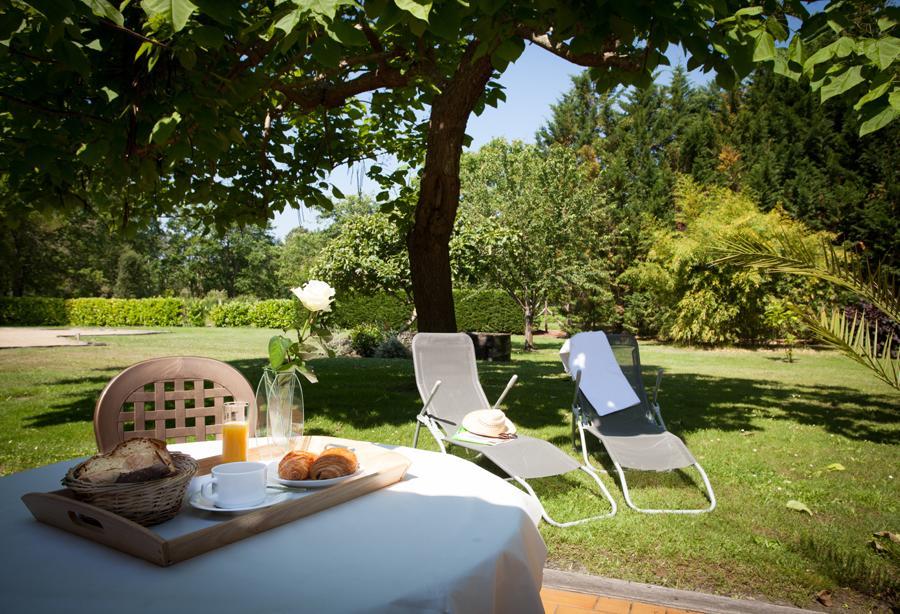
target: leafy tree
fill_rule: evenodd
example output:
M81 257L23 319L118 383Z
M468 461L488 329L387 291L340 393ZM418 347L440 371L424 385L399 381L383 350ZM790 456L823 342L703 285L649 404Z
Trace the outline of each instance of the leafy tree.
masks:
M408 257L401 233L387 214L378 213L370 215L355 215L343 220L339 227L339 234L326 244L312 270L312 277L326 281L340 293L353 292L368 294L379 292L403 292L411 299L412 290Z
M127 3L119 10L106 0L25 3L5 0L0 33L0 70L4 85L0 99L0 153L11 190L26 200L53 209L89 206L110 212L124 224L181 210L223 230L233 222L260 222L297 199L329 209L324 177L334 166L387 153L421 171L421 181L406 240L411 262L411 277L422 330L454 330L449 244L459 202L459 164L469 115L504 98L496 78L530 43L576 64L593 67L592 76L602 90L620 83L648 83L670 44L681 42L690 50L692 65L716 70L719 81L727 86L749 73L754 62L775 60L775 40L787 39L787 14L808 17L800 0L659 3L648 0L602 4L548 0L539 1L375 0L357 3L296 0L275 4L222 3L209 0ZM405 171L387 172L375 164L368 173L377 181L410 194ZM428 105L428 122L419 118Z
M572 281L568 274L579 269L587 261L584 238L592 236L588 224L590 213L599 195L595 183L588 180L589 165L582 164L570 149L557 146L546 152L518 141L511 143L495 139L476 153L464 157L462 180L463 208L467 217L477 224L482 254L480 260L486 264L486 278L509 294L520 306L524 315L526 349L533 349L533 331L536 314L550 296Z
M119 253L131 242L140 248L151 275L151 287L156 287L156 263L159 257L161 231L158 224L152 223L134 231L130 236L123 236L111 227L110 220L84 211L76 211L66 215L53 212L38 212L23 204L22 210L8 216L0 209L0 261L4 262L0 270L0 294L19 296L27 295L68 297L91 296L111 296L117 278Z
M598 131L601 125L601 114L603 107L596 93L595 86L587 72L583 72L572 78L572 86L556 104L551 105L552 116L545 126L541 127L536 134L538 144L545 147L555 144L565 145L577 149L593 145L595 139L599 136Z
M166 276L163 281L165 286L195 297L203 296L214 290L224 290L229 297L249 295L261 298L287 296L290 289L279 284L277 274L277 251L275 242L267 229L253 226L243 228L233 227L222 233L211 231L205 233L180 219L172 219L167 222L166 244L160 267Z
M280 285L286 288L297 287L313 278L313 264L327 243L329 238L327 233L322 231L313 232L301 227L296 227L285 238L282 246L278 249L277 264L277 277Z
M333 226L338 233L326 243L311 267L310 275L328 282L341 293L375 294L381 292L404 294L411 304L413 300L409 260L402 231L398 228L391 215L380 213L354 214L343 218ZM490 265L480 259L482 253L479 246L486 240L464 215L457 219L455 233L450 245L451 251L451 266L455 279L465 282L476 280L483 269Z
M118 261L118 269L116 281L113 291L114 296L120 298L144 298L155 294L150 271L143 257L131 248L127 248L121 252Z
M840 240L863 244L873 260L895 270L900 266L895 248L900 242L900 185L895 178L900 159L896 145L900 137L900 124L894 123L875 133L860 137L853 109L854 100L850 95L832 97L824 106L817 103L817 95L768 69L758 69L738 98L737 112L725 137L740 153L739 169L741 185L756 195L765 210L778 205L813 228L834 232Z
M814 234L802 223L792 220L778 209L763 214L749 196L721 187L701 186L687 176L678 180L675 193L678 210L674 228L657 231L646 261L638 263L624 275L634 287L650 293L657 307L655 326L661 337L692 344L719 344L758 340L768 335L764 312L770 298L775 297L811 304L824 299L821 288L807 284L778 283L757 271L734 266L713 266L718 243L748 232L764 237L787 236L799 244L809 245L828 238L824 233Z

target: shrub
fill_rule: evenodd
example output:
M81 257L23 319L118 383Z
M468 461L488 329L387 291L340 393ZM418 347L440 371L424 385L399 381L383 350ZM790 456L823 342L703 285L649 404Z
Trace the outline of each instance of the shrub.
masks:
M375 351L383 341L385 336L383 330L372 324L362 324L353 328L350 333L350 344L355 353L364 357L370 357L374 355Z
M337 296L333 310L333 315L331 323L334 327L350 329L361 324L373 324L384 330L398 330L404 327L411 316L414 307L403 296L384 293L369 295L371 296L354 294Z
M0 325L28 326L41 325L65 325L67 321L65 300L60 298L25 297L0 298Z
M214 307L210 312L209 317L215 327L238 327L251 326L253 322L251 316L251 303L232 301Z
M79 326L181 326L184 322L185 305L183 299L169 298L127 299L80 298L65 300L68 324Z
M457 326L461 331L522 334L524 330L524 316L522 310L513 299L502 290L456 290L454 294L454 298Z
M204 301L195 299L184 299L184 326L196 326L201 327L205 326L209 311Z
M273 299L258 301L251 304L250 315L253 326L263 328L291 329L295 327L295 322L304 320L308 312L295 300L289 299Z
M410 358L410 352L396 335L391 335L382 341L374 350L374 357L381 358L395 358L406 359Z

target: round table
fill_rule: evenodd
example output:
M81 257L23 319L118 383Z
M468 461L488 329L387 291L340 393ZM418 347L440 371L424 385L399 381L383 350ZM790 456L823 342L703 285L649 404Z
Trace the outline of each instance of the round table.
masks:
M0 559L0 591L6 611L51 612L202 612L259 614L273 612L543 612L539 594L547 549L536 527L541 513L531 498L507 482L461 458L402 447L391 448L412 460L404 481L329 509L166 568L160 567L35 521L19 498L27 492L56 490L65 471L76 461L62 462L0 479L0 533L4 545ZM219 453L216 443L170 445L199 457ZM187 513L175 520L202 523L203 513ZM165 537L167 525L152 528Z

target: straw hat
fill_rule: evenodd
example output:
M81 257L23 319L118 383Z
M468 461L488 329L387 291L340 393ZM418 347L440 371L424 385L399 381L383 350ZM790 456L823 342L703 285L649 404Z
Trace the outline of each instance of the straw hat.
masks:
M490 437L499 437L516 433L516 427L505 415L503 411L492 409L483 409L470 412L463 418L462 425L466 430L474 434Z

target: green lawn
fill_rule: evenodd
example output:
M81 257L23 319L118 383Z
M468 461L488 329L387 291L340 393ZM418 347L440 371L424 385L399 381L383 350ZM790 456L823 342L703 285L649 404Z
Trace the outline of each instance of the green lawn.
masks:
M667 370L660 397L668 428L683 438L707 470L720 503L716 512L699 516L645 515L626 509L616 480L603 476L622 509L615 518L565 530L540 525L549 549L549 567L670 586L814 607L814 593L825 588L835 592L835 605L857 610L898 606L900 547L891 544L879 555L869 543L874 531L900 531L900 397L852 363L830 352L798 351L795 364L784 363L779 352L739 350L704 351L644 343L642 349L647 378L660 366ZM260 377L268 331L255 329L172 329L158 336L96 337L97 346L0 350L0 475L93 452L92 407L104 384L122 368L147 357L175 354L207 355L234 363L254 384ZM411 361L339 358L314 361L321 383L305 386L307 434L322 434L410 445L419 404ZM482 380L489 398L496 398L513 372L521 378L507 399L508 413L524 432L548 439L573 455L567 417L572 389L557 360L558 339L538 338L539 350L528 355L516 350L512 364L481 364ZM636 502L646 505L703 506L705 501L691 474L633 474ZM601 504L574 478L550 478L537 485L552 514L564 518L602 510ZM812 516L785 508L789 499L804 502L813 512ZM610 467L594 446L596 464ZM827 469L839 462L845 471Z

